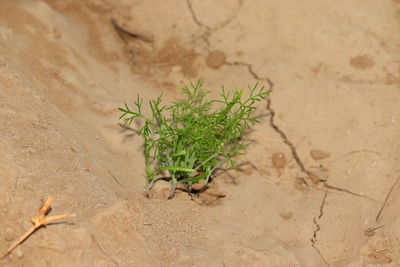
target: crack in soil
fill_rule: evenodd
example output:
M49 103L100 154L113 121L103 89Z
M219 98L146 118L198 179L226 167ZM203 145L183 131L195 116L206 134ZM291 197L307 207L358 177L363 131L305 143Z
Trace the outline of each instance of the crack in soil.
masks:
M375 202L381 203L381 202L377 200L366 195L359 194L352 192L349 190L333 186L330 185L326 183L324 184L326 188L338 191L347 193L354 196L364 198L371 200Z
M186 0L188 7L189 10L192 16L193 21L200 27L204 29L205 29L205 31L197 37L194 39L203 39L207 45L208 48L210 48L210 43L209 38L212 33L224 27L232 21L237 15L237 14L243 3L241 0L238 1L238 5L235 8L230 16L225 20L218 24L213 27L211 27L201 22L197 16L192 4L191 0Z
M267 98L267 104L266 108L270 113L270 118L269 123L270 121L270 126L279 134L283 142L288 146L291 151L293 157L300 170L308 176L310 176L311 172L306 169L301 159L300 158L294 145L288 138L284 131L278 127L274 120L275 116L275 112L273 108L271 106L272 102L270 98Z
M269 124L279 135L284 143L288 146L295 161L300 170L309 177L312 175L312 171L307 170L297 151L294 144L289 139L286 134L275 122L275 111L272 107L272 99L268 96L266 98L267 104L266 108L270 115ZM235 17L237 12L232 16L220 25L212 28L202 23L197 17L193 8L191 1L187 0L188 6L194 21L198 26L204 28L205 32L198 37L204 39L209 48L210 44L208 39L212 32L213 32L229 23ZM327 266L331 266L330 265L322 253L316 245L318 232L322 229L318 222L322 217L324 208L329 190L325 190L324 196L321 203L320 208L319 216L312 219L315 226L311 240L312 246L316 251ZM273 89L274 85L272 81L267 77L261 77L253 70L253 65L248 63L239 61L231 62L226 61L225 64L231 66L239 66L246 67L250 75L256 80L265 82L269 85L269 89ZM358 197L368 199L379 203L379 201L365 195L355 193L343 188L332 186L326 183L326 181L321 180L317 181L323 183L325 188L342 192ZM377 216L376 221L378 221L379 217L383 210L392 191L396 184L400 181L400 176L390 190L383 205ZM243 3L239 0L240 6Z
M266 109L267 109L270 115L269 123L272 128L278 133L282 140L289 148L296 163L302 172L309 176L311 172L306 169L301 159L300 158L294 145L288 138L284 131L280 128L278 126L274 121L275 117L275 111L272 107L272 101L269 95L266 99L267 103ZM274 86L273 82L267 77L260 77L254 70L252 64L247 63L238 61L234 62L226 62L227 65L236 66L243 66L247 68L250 74L253 78L259 81L263 81L268 83L270 87L270 91Z
M231 66L242 66L247 68L251 76L253 76L253 78L259 81L262 81L267 82L270 87L269 89L272 90L273 86L274 86L273 82L267 77L262 77L257 74L254 70L252 64L240 61L230 62L226 61L225 64Z
M312 172L305 168L305 166L299 155L295 146L289 139L284 131L276 124L274 120L275 116L275 110L271 107L272 103L271 99L268 95L266 99L267 103L266 109L269 111L270 117L269 122L274 131L278 133L282 140L289 148L296 163L301 171L309 177L314 174ZM233 62L225 62L226 65L233 66L239 66L246 67L250 75L255 79L259 81L263 81L267 83L271 87L268 89L273 89L274 85L272 81L267 77L262 77L257 74L254 70L252 64L247 63L239 61ZM323 180L319 180L316 182L322 182L327 189L335 190L346 193L354 196L368 199L377 202L381 202L377 200L365 195L354 193L347 189L337 187L329 185ZM308 185L305 179L304 182Z
M303 162L300 158L294 145L288 138L286 134L283 130L278 127L274 120L275 114L275 110L271 107L272 99L267 95L267 107L266 107L270 114L269 122L271 127L279 134L283 142L290 148L292 155L296 162L300 170L309 177L312 175L312 172L306 169ZM313 233L313 237L311 239L312 246L316 251L326 265L330 266L329 262L326 259L322 253L316 245L317 241L317 235L321 228L318 222L323 215L323 211L326 201L328 193L328 190L325 190L324 196L320 208L320 212L317 218L313 217L313 222L316 227ZM273 82L267 77L260 77L254 70L252 64L247 63L243 62L225 62L225 64L232 66L242 66L247 68L249 73L254 79L268 83L271 90L274 86ZM355 193L343 188L332 186L328 184L324 181L320 180L319 182L323 183L325 188L342 192L358 197L365 198L376 202L380 202L379 201L365 195ZM400 181L400 176L392 187L386 199L385 204L392 190L394 186ZM377 217L377 221L382 210L385 205L384 203L380 212Z
M190 12L194 21L198 26L203 28L207 31L209 31L212 29L209 26L204 24L198 19L191 2L190 0L187 0L187 4Z
M325 191L324 197L323 197L321 205L320 204L319 214L317 218L315 217L313 218L313 222L316 228L315 229L313 232L313 236L311 239L311 244L312 246L320 256L327 266L330 266L328 262L316 245L317 241L317 235L318 233L321 229L321 227L318 222L322 217L323 215L323 211L326 201L328 193L328 191Z

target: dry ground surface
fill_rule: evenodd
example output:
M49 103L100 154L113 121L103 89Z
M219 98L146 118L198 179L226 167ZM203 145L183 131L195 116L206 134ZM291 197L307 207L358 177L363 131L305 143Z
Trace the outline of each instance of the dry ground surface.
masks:
M392 0L304 1L254 0L174 0L104 0L14 1L0 0L0 250L4 251L31 226L29 219L35 215L43 198L54 196L53 215L71 211L78 216L39 230L7 257L0 261L2 266L400 266L400 108L400 2ZM143 196L144 180L142 140L131 131L122 129L118 124L118 108L125 101L131 102L138 92L147 100L163 92L167 101L180 99L179 86L200 77L205 78L205 88L217 94L222 83L228 88L244 88L258 82L274 89L270 97L258 106L257 112L264 116L248 137L254 142L239 161L252 163L219 175L204 194L194 197L180 191L173 200L166 200L167 184L158 183L148 200Z

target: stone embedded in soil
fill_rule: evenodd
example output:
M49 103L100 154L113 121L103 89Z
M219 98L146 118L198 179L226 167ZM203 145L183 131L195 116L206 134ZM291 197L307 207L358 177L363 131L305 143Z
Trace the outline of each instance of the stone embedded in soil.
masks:
M279 169L284 168L287 162L285 155L282 153L274 153L272 156L272 163L274 168Z
M224 52L220 50L215 50L211 52L210 52L207 57L206 60L206 64L209 68L216 69L220 68L225 62L226 60L226 56Z
M7 227L4 232L4 240L9 241L11 241L15 239L16 237L14 233L14 229L10 227Z
M310 151L310 153L311 157L315 160L319 160L324 159L330 156L330 154L322 151L320 150L314 149Z
M307 184L304 178L300 177L296 177L295 181L294 182L294 187L295 189L304 193L310 192L308 191L310 190L309 187L307 185Z
M357 69L364 70L372 68L375 64L374 59L371 55L366 54L362 54L354 57L350 59L350 65L355 68Z
M309 176L308 176L310 180L311 180L313 184L317 184L322 181L323 181L317 174L313 172L309 172Z
M205 180L201 180L196 183L192 184L192 189L197 191L203 188L204 184L205 184Z
M321 169L313 171L314 174L317 175L320 181L326 181L328 179L329 175L328 171L324 169Z
M204 191L196 195L193 195L192 200L198 204L201 205L211 206L219 204L221 202L221 198L225 197L225 194L219 190L218 189L218 185L215 183L210 183L209 185L208 183L208 188Z
M213 206L218 204L221 202L221 198L226 197L224 196L226 195L221 192L202 192L204 193L200 193L197 197L191 198L198 204L204 206Z
M19 258L21 258L23 256L23 252L22 247L18 246L14 251L14 255L15 255Z
M285 213L281 213L280 216L281 216L283 220L290 220L288 219L292 218L293 214L292 212L283 212Z

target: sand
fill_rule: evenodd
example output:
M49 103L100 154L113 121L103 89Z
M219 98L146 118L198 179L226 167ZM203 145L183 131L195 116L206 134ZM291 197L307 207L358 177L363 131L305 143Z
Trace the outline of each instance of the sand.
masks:
M220 0L153 1L127 0L69 0L49 1L20 0L0 2L0 204L0 251L4 251L31 226L30 220L47 196L55 198L51 214L76 213L76 217L40 229L9 255L0 261L1 266L388 266L400 266L400 109L400 34L400 2L395 0L303 1ZM244 88L257 82L273 89L269 98L258 105L257 114L261 115L261 122L247 136L253 143L238 161L244 163L239 170L230 170L217 176L203 194L192 196L180 191L172 200L166 200L167 182L157 183L148 200L144 195L144 163L142 139L132 131L120 128L118 108L125 102L132 103L138 93L145 99L151 99L162 93L166 102L180 99L179 87L199 78L205 79L205 87L216 97L222 84L227 88Z

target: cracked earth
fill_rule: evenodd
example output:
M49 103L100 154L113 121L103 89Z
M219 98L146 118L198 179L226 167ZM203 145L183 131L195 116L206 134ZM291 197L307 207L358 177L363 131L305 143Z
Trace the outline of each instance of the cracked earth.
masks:
M399 46L400 2L395 0L373 1L316 1L182 0L178 1L102 0L61 0L57 1L20 0L0 2L0 150L0 213L0 250L4 251L30 227L29 220L47 196L53 196L56 211L76 213L76 217L63 224L50 225L38 231L1 262L0 266L355 266L396 266L400 264L400 223L398 207L400 203L400 65ZM227 88L245 88L258 82L273 91L256 111L261 122L247 135L252 144L241 159L240 168L220 173L204 193L194 197L179 191L174 199L167 200L169 184L158 182L147 200L143 195L144 181L142 141L131 128L122 129L118 124L118 107L134 98L138 92L146 100L163 93L165 101L179 100L179 86L199 78L204 78L206 88L216 97L222 84Z

